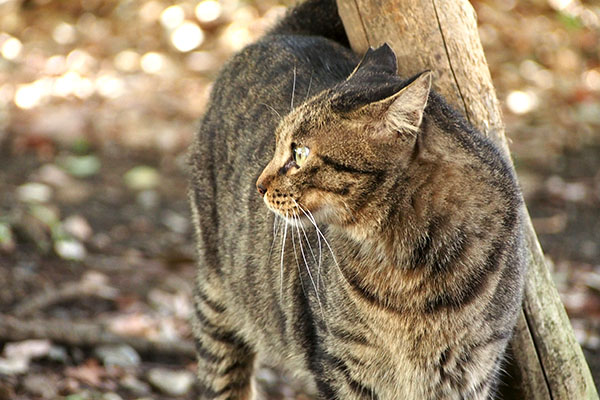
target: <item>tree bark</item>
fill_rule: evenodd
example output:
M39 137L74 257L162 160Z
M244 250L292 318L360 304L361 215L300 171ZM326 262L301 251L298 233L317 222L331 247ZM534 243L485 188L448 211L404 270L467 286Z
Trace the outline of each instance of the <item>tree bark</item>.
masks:
M509 155L501 112L477 30L476 15L468 0L337 0L339 11L352 47L357 53L362 54L370 47L377 47L387 41L397 54L399 75L407 77L428 69L434 72L434 87L450 104L463 113L472 124L496 143ZM527 217L527 235L529 251L529 275L526 283L523 307L510 347L512 356L511 377L505 377L503 387L507 398L524 399L598 399L598 395L581 349L575 338L566 313L544 261L544 257L529 217Z

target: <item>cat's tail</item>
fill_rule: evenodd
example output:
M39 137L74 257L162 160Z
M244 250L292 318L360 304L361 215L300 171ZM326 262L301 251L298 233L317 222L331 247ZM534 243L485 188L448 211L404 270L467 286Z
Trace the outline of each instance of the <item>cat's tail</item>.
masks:
M289 10L286 15L269 33L272 34L287 34L296 35L319 36L333 40L349 48L349 43L340 18L335 0L307 0L302 2L297 6Z

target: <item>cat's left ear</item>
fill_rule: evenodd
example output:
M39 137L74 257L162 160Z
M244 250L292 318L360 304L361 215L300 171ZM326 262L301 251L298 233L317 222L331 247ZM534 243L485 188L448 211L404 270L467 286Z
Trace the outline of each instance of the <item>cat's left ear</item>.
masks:
M414 135L419 131L423 118L424 110L427 104L432 82L432 72L428 70L413 77L408 84L395 94L377 103L376 107L383 111L383 115L379 114L383 125L377 134L379 135L397 137L397 135L409 134Z

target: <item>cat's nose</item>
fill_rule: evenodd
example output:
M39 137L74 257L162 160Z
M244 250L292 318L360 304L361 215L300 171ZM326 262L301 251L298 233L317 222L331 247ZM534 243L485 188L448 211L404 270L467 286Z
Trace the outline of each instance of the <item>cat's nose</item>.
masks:
M262 184L257 182L256 186L258 191L261 196L264 196L267 191L267 190Z

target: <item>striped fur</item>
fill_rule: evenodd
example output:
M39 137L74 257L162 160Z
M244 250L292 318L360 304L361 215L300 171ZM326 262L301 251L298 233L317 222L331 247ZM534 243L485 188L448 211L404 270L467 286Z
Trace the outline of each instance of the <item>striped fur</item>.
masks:
M194 322L202 399L256 399L252 378L256 363L267 362L285 366L313 387L320 399L488 399L494 394L502 359L520 308L524 271L521 201L514 176L500 152L429 89L430 78L427 73L405 80L395 76L395 57L388 47L369 51L357 69L358 58L347 48L333 0L310 0L295 9L264 38L232 57L215 82L208 108L190 154L192 178L189 194L198 247L198 274ZM294 146L307 146L311 151L301 168L294 161Z

